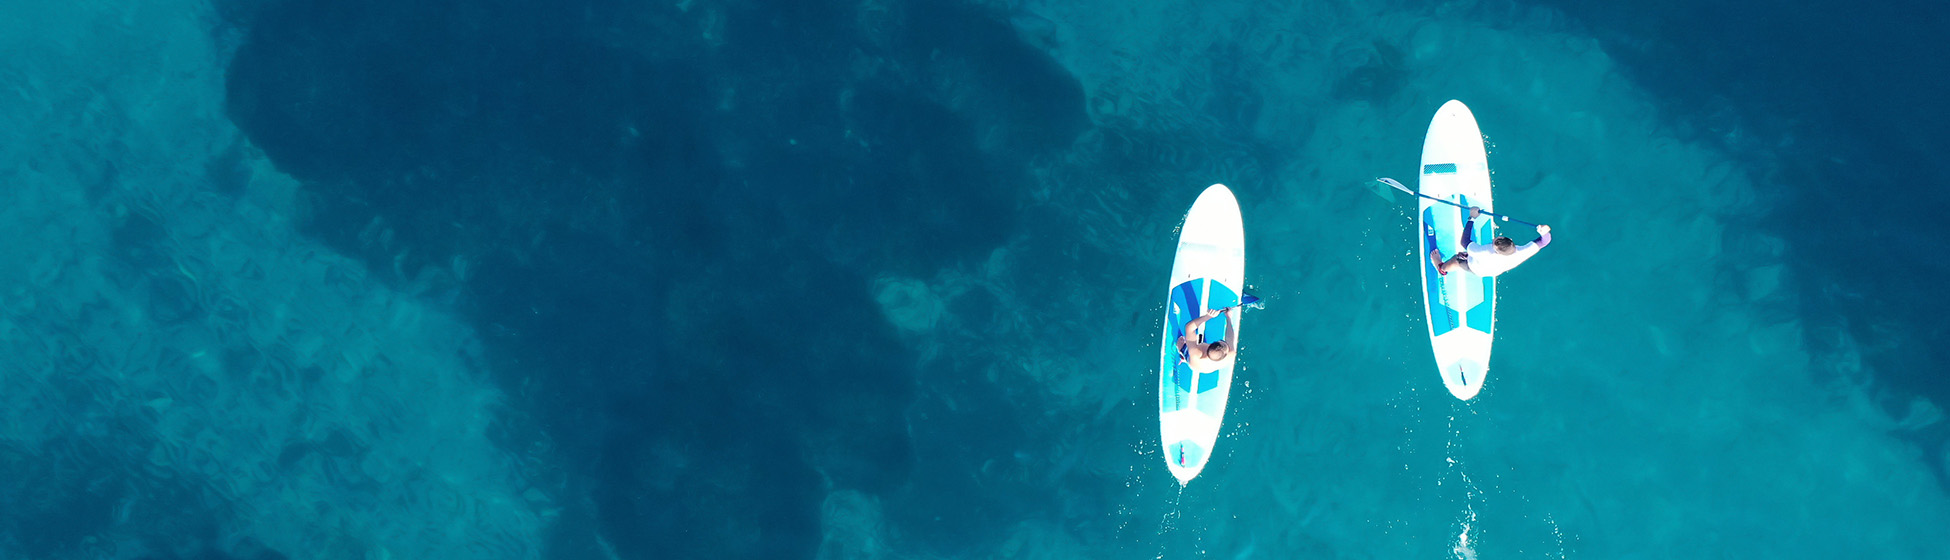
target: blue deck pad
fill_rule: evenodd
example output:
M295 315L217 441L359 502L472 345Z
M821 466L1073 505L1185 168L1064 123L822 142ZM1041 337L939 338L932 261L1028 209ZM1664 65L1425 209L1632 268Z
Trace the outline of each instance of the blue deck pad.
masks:
M1209 308L1221 308L1239 305L1240 298L1237 292L1224 284L1199 277L1174 287L1171 291L1167 321L1171 324L1170 345L1185 334L1185 325L1200 316ZM1205 394L1217 390L1223 377L1220 371L1193 372L1185 360L1186 354L1181 350L1168 380L1161 380L1164 413L1186 409L1191 393ZM1202 342L1208 343L1223 340L1228 319L1222 315L1206 321ZM1223 398L1201 398L1196 400L1196 406L1202 412L1215 416L1222 414ZM1186 456L1202 455L1202 450Z
M1234 290L1220 283L1201 278L1190 280L1172 288L1167 320L1171 327L1171 339L1173 343L1185 334L1185 325L1200 316L1209 308L1224 308L1238 305L1240 298ZM1223 315L1207 321L1203 340L1208 343L1223 340L1227 320ZM1202 307L1200 297L1205 291L1209 291L1209 300Z
M1430 312L1432 336L1440 336L1463 326L1488 333L1493 323L1494 278L1480 278L1480 287L1458 282L1456 287L1462 293L1450 293L1449 279L1439 274L1434 264L1424 264L1426 297ZM1423 210L1424 250L1442 250L1443 258L1451 258L1457 253L1463 251L1461 230L1452 233L1436 226L1437 207L1432 206ZM1480 243L1493 239L1493 225L1488 219L1478 224L1470 236L1473 241ZM1458 196L1455 200L1465 208L1454 208L1463 227L1469 226L1467 207L1470 203L1466 196Z

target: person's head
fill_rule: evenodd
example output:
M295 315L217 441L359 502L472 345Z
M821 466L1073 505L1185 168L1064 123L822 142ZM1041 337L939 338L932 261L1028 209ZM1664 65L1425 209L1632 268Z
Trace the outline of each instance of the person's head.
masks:
M1224 359L1229 353L1229 345L1224 341L1218 341L1208 344L1206 358L1215 361Z
M1510 255L1515 253L1515 249L1514 242L1508 237L1499 236L1493 240L1494 249L1497 253L1505 255Z

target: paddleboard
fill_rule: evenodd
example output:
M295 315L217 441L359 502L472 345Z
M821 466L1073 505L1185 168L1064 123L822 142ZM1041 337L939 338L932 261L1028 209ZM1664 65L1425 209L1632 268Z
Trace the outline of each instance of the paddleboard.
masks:
M1217 183L1204 190L1187 214L1177 245L1167 295L1166 315L1163 328L1159 385L1159 413L1164 454L1169 469L1182 486L1198 475L1208 462L1221 429L1235 365L1209 371L1193 371L1175 343L1184 332L1186 323L1201 316L1206 310L1238 306L1243 285L1244 241L1241 213L1235 197L1227 187ZM1209 320L1204 327L1206 343L1225 337L1227 316L1223 315ZM1237 339L1240 330L1235 324L1232 335Z
M1446 388L1458 399L1469 400L1479 393L1486 379L1493 340L1495 313L1495 277L1483 278L1459 268L1441 276L1427 255L1433 249L1441 251L1443 260L1453 257L1461 248L1461 234L1469 219L1467 209L1419 198L1420 249L1415 254L1422 266L1427 318L1435 362ZM1450 100L1437 111L1425 136L1418 191L1426 195L1494 212L1486 150L1481 132L1470 110L1460 101ZM1474 239L1485 242L1495 237L1492 220L1480 220Z

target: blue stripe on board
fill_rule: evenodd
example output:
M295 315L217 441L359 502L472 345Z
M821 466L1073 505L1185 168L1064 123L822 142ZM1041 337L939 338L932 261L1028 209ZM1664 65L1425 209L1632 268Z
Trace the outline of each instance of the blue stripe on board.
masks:
M1166 320L1170 329L1170 337L1166 344L1175 347L1177 340L1184 335L1184 325L1200 311L1198 286L1200 281L1195 279L1173 287L1170 291ZM1192 388L1196 382L1196 376L1185 362L1184 351L1175 349L1177 356L1169 374L1161 373L1160 389L1164 394L1162 412L1175 412L1187 408Z
M1169 310L1167 320L1170 324L1171 335L1169 343L1175 345L1177 340L1185 335L1185 324L1197 317L1202 311L1200 304L1199 285L1202 279L1193 279L1174 287L1171 292L1170 298L1173 309ZM1180 350L1179 355L1180 360L1186 359L1184 353Z
M1483 298L1467 312L1467 322L1469 327L1490 334L1493 321L1494 297L1494 289L1495 279L1491 278L1482 278Z
M1189 280L1181 284L1178 288L1185 304L1181 309L1187 320L1195 318L1203 312L1204 308L1200 299L1200 289L1205 279L1200 278ZM1182 333L1183 324L1179 327Z
M1457 172L1457 165L1453 163L1444 163L1440 164L1428 164L1423 167L1423 174L1453 174Z
M1425 226L1425 251L1421 256L1424 261L1426 300L1430 313L1432 336L1439 336L1453 330L1458 326L1454 310L1443 305L1444 285L1443 278L1432 263L1427 262L1427 251L1438 250L1438 242L1434 228L1434 211L1432 207L1423 211L1422 219Z

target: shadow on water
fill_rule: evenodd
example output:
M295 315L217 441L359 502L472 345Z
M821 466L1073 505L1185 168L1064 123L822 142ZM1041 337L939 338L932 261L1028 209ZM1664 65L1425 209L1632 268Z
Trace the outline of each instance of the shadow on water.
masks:
M847 3L769 2L672 6L581 0L557 3L288 0L220 11L244 37L228 72L229 110L256 146L306 186L309 232L405 284L430 269L449 270L457 303L488 341L494 374L516 403L494 427L502 444L517 450L553 446L533 476L567 508L551 531L550 556L600 556L605 546L628 558L809 557L820 539L820 507L827 485L895 495L890 516L941 512L933 486L946 486L967 511L1012 511L1002 497L914 474L916 464L953 464L966 450L914 445L904 416L915 400L914 360L867 292L882 271L919 275L985 254L1008 236L1028 187L1027 161L1070 142L1086 125L1080 85L992 14L947 2L894 3L872 13ZM992 539L1007 518L962 519L961 532Z
M1638 83L1654 93L1693 138L1725 147L1772 175L1757 177L1758 189L1772 206L1759 215L1738 216L1786 241L1785 260L1815 356L1840 356L1856 349L1835 346L1845 334L1858 348L1892 415L1901 419L1915 396L1950 405L1950 384L1939 372L1950 356L1950 303L1937 296L1938 280L1950 271L1935 245L1949 232L1938 214L1950 198L1950 173L1939 163L1950 144L1950 108L1937 99L1950 83L1938 60L1950 41L1940 28L1950 20L1950 7L1933 3L1860 3L1831 0L1797 4L1791 9L1733 1L1612 3L1584 0L1536 0L1575 16ZM1937 429L1928 434L1911 434L1936 465L1940 482L1950 482L1942 457L1950 430Z

